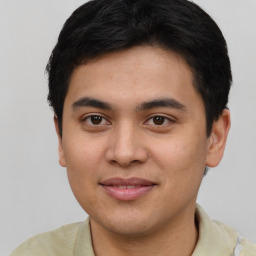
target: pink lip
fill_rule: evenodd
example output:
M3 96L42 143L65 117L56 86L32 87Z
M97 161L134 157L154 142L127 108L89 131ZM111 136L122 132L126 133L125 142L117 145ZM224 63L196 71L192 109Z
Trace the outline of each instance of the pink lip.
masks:
M100 184L107 194L116 199L122 201L127 201L134 200L138 198L152 190L155 186L156 184L150 181L144 179L138 178L133 177L133 178L126 179L120 178L112 178L104 181L100 183Z

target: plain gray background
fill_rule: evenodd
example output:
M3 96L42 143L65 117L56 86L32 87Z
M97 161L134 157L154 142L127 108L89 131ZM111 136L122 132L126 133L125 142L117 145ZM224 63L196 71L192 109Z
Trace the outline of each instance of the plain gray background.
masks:
M1 205L0 214L0 255L7 255L19 244L32 235L58 227L67 223L84 220L86 216L74 198L68 184L65 170L58 165L57 142L53 124L53 114L47 104L47 83L44 71L48 58L63 24L73 10L84 2L79 0L74 1L66 0L22 0L0 0L0 121L0 201ZM214 18L221 28L228 43L233 72L234 81L230 97L230 105L232 120L232 126L224 158L220 166L210 171L203 181L198 200L212 218L220 220L234 227L251 240L256 242L256 109L256 88L255 84L256 66L256 0L200 0L196 1Z

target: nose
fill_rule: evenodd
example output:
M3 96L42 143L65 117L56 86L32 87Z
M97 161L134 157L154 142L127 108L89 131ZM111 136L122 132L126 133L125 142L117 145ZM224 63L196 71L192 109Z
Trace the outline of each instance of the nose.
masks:
M111 137L109 143L106 153L106 157L107 161L113 164L116 164L123 167L128 167L133 164L137 163L138 164L143 163L147 161L148 155L146 148L139 133L136 128L131 125L125 125L125 124L117 128L116 128Z

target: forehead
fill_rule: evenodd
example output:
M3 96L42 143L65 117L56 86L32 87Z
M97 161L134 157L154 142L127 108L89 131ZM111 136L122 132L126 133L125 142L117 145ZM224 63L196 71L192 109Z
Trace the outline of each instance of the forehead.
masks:
M157 98L164 98L169 97L174 98L178 101L183 101L192 100L203 101L193 86L193 75L187 63L176 53L155 47L145 46L140 46L125 50L107 54L89 61L75 69L71 77L67 96L65 101L74 102L78 100L82 97L89 97L101 99L114 104L122 101L123 103L139 101L138 102L153 100Z

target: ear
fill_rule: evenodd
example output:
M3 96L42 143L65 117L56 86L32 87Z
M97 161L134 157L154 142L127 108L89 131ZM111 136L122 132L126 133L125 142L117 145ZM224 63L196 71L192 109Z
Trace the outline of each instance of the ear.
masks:
M228 109L224 109L224 110L219 119L213 122L212 130L211 134L209 138L208 152L206 161L206 165L209 167L215 167L218 165L221 160L223 156L227 138L231 123L230 120L230 113Z
M62 142L62 137L60 133L60 129L58 119L56 115L54 115L54 120L55 128L58 138L58 150L59 158L59 162L62 167L66 167L65 155L64 154Z

